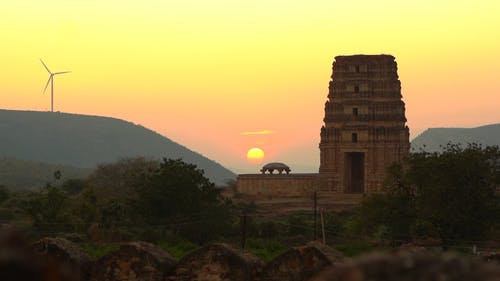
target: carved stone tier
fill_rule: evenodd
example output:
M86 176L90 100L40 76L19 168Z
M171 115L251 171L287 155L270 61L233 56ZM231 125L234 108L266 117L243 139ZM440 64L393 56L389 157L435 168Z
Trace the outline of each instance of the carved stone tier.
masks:
M387 55L355 55L353 56L337 56L334 61L332 79L329 84L328 100L325 105L324 125L321 129L319 183L320 190L336 193L368 193L380 191L385 175L385 170L391 163L400 161L409 154L409 130L406 125L405 108L401 93L401 84L398 78L397 65L393 56Z

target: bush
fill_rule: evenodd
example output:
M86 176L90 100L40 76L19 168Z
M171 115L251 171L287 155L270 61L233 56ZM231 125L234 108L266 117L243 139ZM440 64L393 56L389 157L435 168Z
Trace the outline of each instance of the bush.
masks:
M157 245L169 253L178 260L199 247L195 244L187 240L180 237L175 237L177 238L172 238L168 241L161 242Z
M258 257L265 262L267 262L273 259L280 254L287 250L287 247L278 241L276 240L252 239L248 239L246 245L245 250L253 254Z
M82 249L94 259L98 259L114 251L118 250L119 247L118 244L93 244L87 243L81 245Z

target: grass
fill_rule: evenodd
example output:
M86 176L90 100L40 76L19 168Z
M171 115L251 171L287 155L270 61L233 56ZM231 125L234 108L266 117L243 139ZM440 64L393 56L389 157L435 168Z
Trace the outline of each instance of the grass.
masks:
M108 254L109 253L114 251L118 249L120 247L116 244L102 244L102 245L86 243L86 244L81 245L82 249L94 259L98 259Z
M198 245L197 245L186 240L181 239L179 238L174 241L162 242L161 242L157 245L161 248L166 251L178 260L183 257L190 252L198 248Z
M335 248L341 252L346 256L351 257L357 256L364 253L372 251L377 250L375 247L366 242L360 241L356 241L358 242L354 242L343 244L337 245Z
M287 250L288 248L284 245L277 241L273 240L253 239L248 239L246 245L245 250L253 254L265 262L268 262Z

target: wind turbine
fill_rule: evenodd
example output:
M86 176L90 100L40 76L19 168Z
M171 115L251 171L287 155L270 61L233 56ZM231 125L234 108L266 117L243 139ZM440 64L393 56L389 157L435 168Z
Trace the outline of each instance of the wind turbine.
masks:
M51 84L51 112L53 112L54 96L54 76L57 75L61 74L70 73L71 71L58 72L52 73L43 61L43 60L40 59L41 62L50 75L48 80L45 86L43 93L45 93L50 82Z

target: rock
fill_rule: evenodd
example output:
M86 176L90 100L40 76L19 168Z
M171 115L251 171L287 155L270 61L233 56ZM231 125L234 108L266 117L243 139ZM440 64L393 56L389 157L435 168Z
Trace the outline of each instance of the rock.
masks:
M455 255L449 253L438 255L427 252L396 252L394 253L374 253L363 256L349 263L326 270L319 276L312 280L317 281L423 281L421 280L435 281L443 280L450 281L467 281L471 280L480 281L489 281L500 280L500 267L494 264L485 262L475 258L467 258Z
M233 247L227 244L215 243L203 247L192 252L180 260L178 265L175 271L177 276L171 280L186 281L190 280L205 281L216 281L220 280L231 281L250 281L254 279L260 271L262 267L262 262L254 256L242 250Z
M408 243L406 243L399 246L398 250L404 251L408 251L419 252L426 251L426 248L410 242Z
M326 268L330 266L338 264L343 261L344 257L341 253L319 242L310 242L304 246L294 247L269 262L264 268L261 280L264 281L297 281L308 280Z
M30 280L31 281L77 281L81 279L70 270L72 269L62 264L60 264L50 259L47 259L35 253L23 235L11 227L0 226L0 280L5 281Z
M70 241L74 243L83 243L85 240L86 242L86 235L78 233L62 233L57 237L63 238Z
M117 228L113 226L107 229L101 228L97 223L93 223L87 230L87 235L90 240L91 241L95 243L115 243L123 241L122 239L122 235L121 231Z
M285 244L289 247L294 247L306 244L311 239L307 239L304 235L296 235L287 238L282 242Z
M161 281L165 280L170 272L172 272L176 264L175 259L167 252L147 242L132 242L122 244L118 250L103 257L97 261L91 279L93 281Z
M55 262L62 264L70 268L71 271L79 275L81 280L88 280L92 269L92 258L77 245L63 238L51 238L45 237L32 244L32 247L36 253Z
M500 253L496 252L491 252L493 253L489 253L483 254L482 253L481 258L486 261L491 262L499 263L500 265Z

